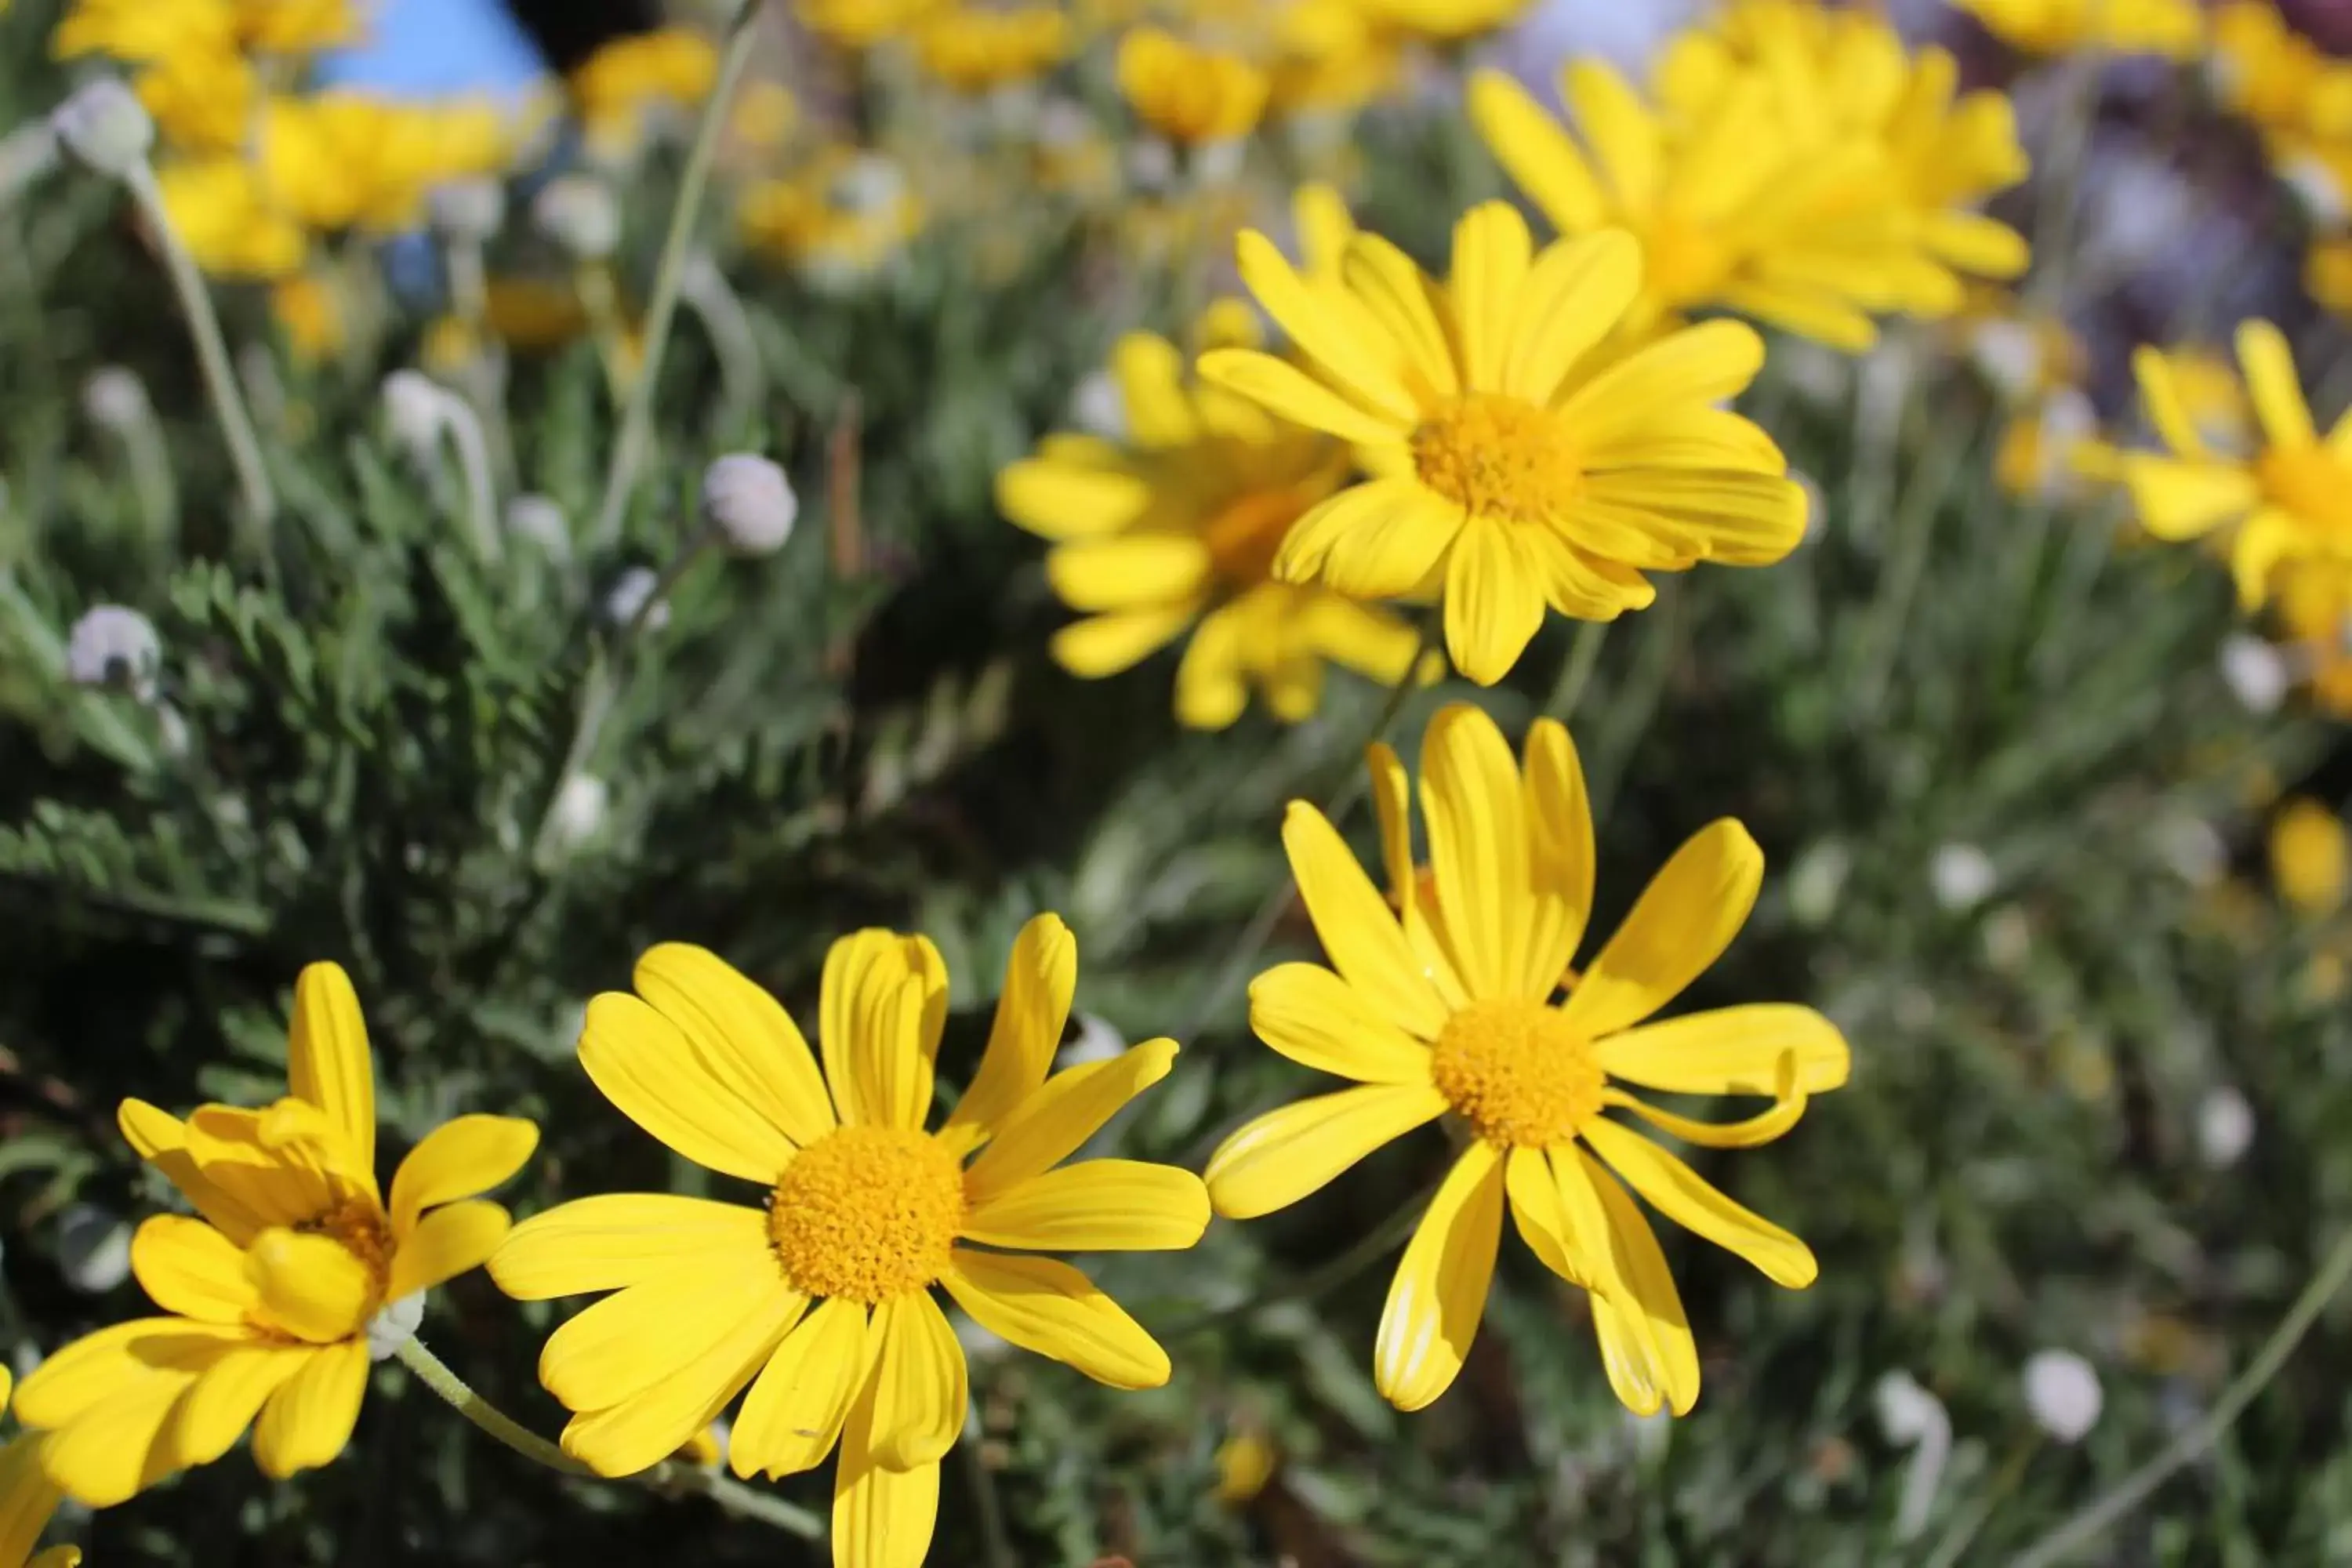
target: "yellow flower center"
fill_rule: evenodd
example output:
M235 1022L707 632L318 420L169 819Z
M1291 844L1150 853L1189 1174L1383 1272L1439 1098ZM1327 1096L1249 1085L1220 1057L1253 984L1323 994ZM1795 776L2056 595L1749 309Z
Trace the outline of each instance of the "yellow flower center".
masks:
M965 1210L961 1163L939 1142L919 1131L846 1125L801 1151L786 1169L769 1200L769 1227L775 1254L793 1285L814 1295L876 1302L926 1289L943 1274Z
M1517 522L1538 522L1564 512L1574 500L1582 477L1562 423L1550 412L1521 398L1475 392L1459 399L1421 424L1411 443L1417 472L1423 484L1471 512Z
M1671 216L1661 216L1643 237L1643 281L1647 292L1670 309L1704 302L1719 291L1731 269L1732 254L1720 239L1705 228Z
M1590 1041L1565 1024L1560 1010L1529 1000L1476 1002L1450 1016L1434 1047L1432 1066L1433 1084L1483 1141L1506 1147L1552 1147L1570 1141L1580 1126L1600 1111L1606 1076L1594 1059Z
M294 1226L299 1233L322 1235L341 1244L363 1267L373 1284L373 1296L380 1300L389 1279L395 1246L384 1211L373 1201L362 1196L350 1196L340 1201L334 1208Z
M1231 586L1249 586L1270 580L1274 560L1290 529L1307 506L1297 489L1286 488L1248 491L1235 498L1210 518L1201 535L1218 579Z
M2264 451L2255 464L2257 478L2268 499L2305 523L2330 535L2334 543L2352 548L2352 467L2338 459L2326 446L2288 449L2273 447Z

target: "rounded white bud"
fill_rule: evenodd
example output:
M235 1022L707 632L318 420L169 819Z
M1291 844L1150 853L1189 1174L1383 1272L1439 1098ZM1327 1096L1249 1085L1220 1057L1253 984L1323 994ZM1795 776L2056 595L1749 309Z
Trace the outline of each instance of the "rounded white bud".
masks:
M383 381L381 391L386 426L394 440L412 454L430 454L438 443L446 421L446 403L447 395L426 375L411 368L394 371Z
M2221 650L2221 668L2224 681L2243 708L2257 715L2274 712L2284 700L2294 678L2284 658L2273 645L2259 637L2240 632L2225 638Z
M1963 912L1982 902L1993 891L1999 878L1990 858L1974 845L1953 843L1937 847L1931 863L1930 882L1938 905L1950 911Z
M2080 1440L2096 1423L2103 1408L2103 1391L2095 1371L2084 1358L2066 1350L2043 1350L2029 1358L2023 1370L2023 1388L2028 1407L2036 1424L2059 1442L2071 1444Z
M505 222L507 203L504 187L499 181L486 176L457 180L434 188L429 199L433 223L442 233L456 238L478 242L494 237Z
M569 561L572 552L570 522L562 506L551 498L536 492L514 496L506 506L505 521L509 533L530 543L551 560L561 563Z
M642 610L646 630L659 630L669 622L670 611L667 602L649 602L659 584L659 577L652 569L634 565L621 574L607 592L604 606L607 617L615 626L625 626L638 619Z
M622 216L612 190L603 182L586 175L566 174L549 182L533 200L532 217L541 231L582 260L600 260L610 257L619 245Z
M67 678L76 685L127 690L142 701L154 700L162 651L159 636L152 623L142 613L121 605L99 605L83 613L70 630L66 657Z
M566 848L577 847L592 839L602 828L607 817L610 791L604 780L587 773L573 773L562 784L549 816L553 837Z
M58 1218L58 1252L61 1270L69 1284L86 1294L105 1294L121 1284L131 1272L131 1227L116 1214L86 1202L69 1205Z
M425 1292L415 1291L385 1304L366 1325L365 1337L370 1362L378 1363L393 1358L402 1347L414 1339L421 1323L425 1302Z
M151 403L143 382L136 373L123 366L110 364L92 371L83 384L81 403L86 416L94 423L109 430L120 432L146 423L152 416Z
M2251 1147L2255 1132L2254 1110L2243 1094L2232 1086L2223 1085L2208 1092L2198 1106L2197 1138L2200 1155L2207 1167L2218 1170L2234 1165Z
M86 82L51 112L50 124L59 142L80 163L94 171L120 180L144 165L155 137L152 118L131 89L118 78L103 77Z
M797 515L797 499L781 466L761 456L737 452L718 458L705 470L700 506L706 523L717 532L731 553L751 558L774 552L791 538Z

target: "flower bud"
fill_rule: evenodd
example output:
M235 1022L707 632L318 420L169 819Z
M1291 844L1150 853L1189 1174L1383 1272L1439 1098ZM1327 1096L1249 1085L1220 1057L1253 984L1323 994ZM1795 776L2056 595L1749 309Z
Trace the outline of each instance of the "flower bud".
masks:
M608 619L614 626L625 626L638 619L642 611L644 626L648 630L659 630L670 620L670 609L666 602L651 601L659 584L659 575L647 567L634 566L622 573L605 595L604 608Z
M120 365L104 365L93 371L83 383L82 404L85 414L95 425L118 433L146 423L152 417L150 399L143 383L135 372Z
M117 78L106 77L88 81L52 111L50 123L58 140L74 157L92 171L121 180L144 165L154 138L153 120L131 89Z
M76 685L127 690L142 702L153 700L161 660L160 638L152 623L140 612L121 605L99 605L87 611L71 627L66 657L67 678Z
M446 419L446 394L423 373L404 368L387 374L382 384L382 398L388 430L395 442L412 454L430 454L438 443Z
M786 476L779 465L763 457L740 453L720 457L709 466L702 483L701 508L706 523L719 534L732 553L748 558L769 554L781 548L791 538L797 514L797 500Z
M590 773L574 773L564 780L552 805L549 822L552 834L564 848L574 848L590 841L600 830L606 820L610 792L606 782Z
M529 542L550 560L561 563L572 559L571 524L561 504L544 494L528 493L512 497L505 510L505 524L509 534Z
M2030 1356L2022 1372L2025 1398L2033 1420L2048 1434L2062 1443L2076 1443L2095 1426L2103 1408L2103 1391L2096 1373L2082 1356L2067 1351L2045 1350Z
M449 237L477 242L486 241L497 234L506 218L506 197L503 186L495 179L481 177L456 181L435 188L430 196L430 209L434 226Z
M371 1362L379 1363L390 1359L415 1335L421 1323L425 1302L425 1292L416 1291L385 1304L365 1326L365 1339Z
M607 259L618 247L621 227L620 212L613 193L604 183L587 176L574 174L557 177L541 189L533 204L532 217L541 232L583 261Z

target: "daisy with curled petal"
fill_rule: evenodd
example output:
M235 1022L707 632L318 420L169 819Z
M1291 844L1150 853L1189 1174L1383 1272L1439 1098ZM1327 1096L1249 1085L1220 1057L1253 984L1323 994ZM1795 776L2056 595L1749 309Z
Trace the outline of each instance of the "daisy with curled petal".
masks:
M28 1432L0 1447L0 1568L77 1568L82 1555L76 1547L61 1545L35 1552L36 1544L62 1499L62 1492L43 1472L39 1460L40 1436ZM7 1405L13 1379L7 1365L0 1363L0 1411Z
M955 1333L930 1291L939 1285L982 1327L1119 1388L1157 1387L1171 1373L1164 1351L1077 1269L1029 1251L1175 1249L1194 1244L1210 1215L1200 1178L1171 1167L1111 1158L1061 1164L1135 1095L1164 1075L1177 1047L1163 1038L1048 1078L1076 985L1076 942L1057 917L1039 915L1016 940L991 1037L975 1079L943 1125L926 1132L948 978L929 940L870 929L835 942L822 977L818 1058L776 1000L708 951L677 943L654 947L636 965L634 994L603 994L590 1004L579 1055L593 1081L628 1118L688 1160L769 1188L764 1207L673 1195L614 1194L566 1203L518 1225L489 1268L506 1292L524 1300L613 1291L558 1329L543 1348L541 1380L575 1415L562 1435L564 1450L604 1475L630 1475L667 1458L750 1387L730 1431L729 1462L739 1478L809 1470L838 1446L832 1558L840 1568L914 1568L927 1553L937 1510L940 1462L964 1426L968 1373Z
M1313 508L1288 531L1273 563L1277 580L1322 583L1352 598L1390 598L1441 584L1447 647L1456 668L1483 685L1501 679L1538 629L1547 605L1577 618L1607 620L1655 597L1643 571L1684 569L1702 560L1759 565L1782 558L1802 536L1804 500L1769 436L1718 404L1745 388L1762 363L1762 341L1744 324L1717 321L1675 332L1632 353L1595 353L1636 297L1641 265L1638 247L1623 233L1611 230L1534 250L1525 221L1507 203L1476 206L1455 227L1451 278L1438 283L1383 238L1362 233L1349 238L1336 282L1301 277L1262 234L1244 232L1237 249L1244 279L1314 372L1259 351L1223 350L1202 356L1199 374L1286 418L1349 441L1370 477Z
M538 1130L527 1120L463 1115L429 1133L399 1165L387 1201L375 1177L375 1103L368 1042L356 995L340 966L314 963L299 976L289 1047L289 1095L260 1112L207 1104L183 1121L140 1100L124 1100L118 1119L130 1143L179 1189L202 1216L159 1215L143 1222L131 1241L131 1269L165 1314L105 1328L58 1352L26 1379L16 1397L19 1419L45 1432L41 1461L51 1480L89 1507L114 1506L179 1470L219 1458L250 1426L256 1463L275 1479L329 1462L345 1447L359 1412L370 1363L369 1326L385 1308L481 1265L507 1234L507 1212L476 1196L513 1176L536 1146Z
M1719 820L1689 839L1649 885L1622 926L1556 1001L1592 903L1593 833L1580 765L1566 729L1548 720L1534 726L1518 766L1494 721L1473 705L1451 704L1431 721L1420 773L1430 876L1415 873L1405 769L1384 745L1370 752L1391 900L1386 903L1326 817L1304 802L1291 805L1283 837L1302 897L1331 963L1287 963L1260 975L1250 989L1253 1029L1280 1054L1360 1086L1290 1105L1241 1128L1211 1158L1206 1179L1218 1213L1246 1219L1297 1202L1391 1139L1449 1116L1469 1138L1408 1245L1387 1300L1373 1358L1380 1391L1402 1410L1427 1406L1454 1381L1478 1326L1507 1206L1523 1238L1551 1270L1588 1290L1611 1386L1633 1411L1687 1410L1698 1394L1699 1363L1679 1296L1649 1223L1627 1191L1790 1289L1810 1285L1817 1266L1803 1242L1724 1195L1682 1161L1608 1113L1623 1112L1685 1142L1715 1148L1758 1146L1790 1131L1811 1096L1846 1081L1849 1048L1830 1021L1804 1006L1753 1004L1645 1023L1715 960L1743 924L1761 881L1761 855L1737 822ZM1626 1085L1675 1093L1769 1096L1770 1109L1730 1125L1695 1121L1650 1106Z
M2181 542L2226 531L2231 567L2242 604L2248 610L2261 607L2277 589L2283 572L2308 564L2337 571L2352 565L2352 413L2338 418L2324 437L2315 430L2285 338L2268 321L2248 321L2239 326L2235 343L2261 438L2250 456L2214 447L2194 417L2168 361L2145 347L2134 357L2145 409L2167 452L2126 452L2119 468L2142 526L2158 539Z

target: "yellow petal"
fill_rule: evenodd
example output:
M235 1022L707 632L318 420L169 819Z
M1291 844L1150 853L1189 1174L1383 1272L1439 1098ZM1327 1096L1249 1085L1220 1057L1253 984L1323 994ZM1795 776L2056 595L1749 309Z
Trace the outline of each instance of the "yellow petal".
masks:
M504 1184L517 1173L538 1146L539 1131L531 1121L517 1118L469 1113L454 1119L433 1131L409 1152L394 1174L389 1213L395 1236L405 1236L424 1210L474 1196Z
M342 968L330 962L309 964L298 977L289 1043L289 1081L292 1095L320 1109L349 1150L353 1173L363 1178L370 1193L374 1192L375 1108L368 1040L356 994Z
M575 1415L561 1435L562 1449L604 1477L634 1475L667 1458L708 1425L762 1368L807 1305L807 1298L776 1279L757 1295L747 1288L721 1300L732 1321L726 1331L649 1386L608 1407Z
M1297 277L1286 258L1264 235L1245 230L1236 239L1236 259L1244 282L1265 309L1304 352L1321 364L1364 406L1395 424L1409 426L1418 419L1417 406L1395 369L1404 347L1381 334L1368 341L1352 330L1357 325Z
M2132 363L2147 415L2159 437L2176 456L2199 458L2207 456L2206 447L2195 419L2191 416L2170 360L2158 349L2143 343L2134 351Z
M1448 1173L1414 1233L1392 1281L1376 1339L1374 1368L1378 1388L1397 1408L1409 1412L1424 1408L1446 1391L1458 1374L1478 1326L1492 1275L1505 1201L1505 1169L1499 1150L1483 1141L1472 1142Z
M1148 332L1130 332L1118 339L1110 356L1111 373L1118 387L1129 436L1139 446L1154 448L1180 447L1199 438L1199 427L1183 388L1183 359L1181 352L1165 339Z
M1638 1313L1644 1321L1643 1331L1632 1332L1622 1324L1612 1324L1609 1331L1617 1342L1604 1348L1604 1356L1631 1354L1634 1346L1652 1358L1645 1382L1657 1390L1675 1415L1685 1414L1694 1405L1700 1385L1700 1366L1694 1339L1675 1282L1648 1219L1607 1170L1579 1151L1580 1162L1604 1209L1615 1247L1618 1270L1625 1290L1612 1302L1595 1301L1597 1321L1604 1310L1624 1318Z
M1355 443L1375 444L1395 440L1415 423L1412 415L1369 411L1331 390L1286 361L1259 351L1227 349L1205 353L1198 361L1198 373L1203 381L1245 397L1293 423Z
M35 1544L62 1500L63 1492L41 1471L40 1454L44 1439L27 1433L0 1447L0 1563L31 1568L46 1568L47 1552L27 1563Z
M1046 577L1057 596L1073 610L1090 613L1144 609L1195 601L1207 587L1213 568L1208 551L1199 539L1176 534L1133 534L1060 544L1048 554Z
M1490 687L1508 673L1541 626L1546 602L1533 559L1521 549L1516 525L1475 516L1455 540L1447 567L1444 595L1444 626L1449 658L1465 678Z
M2310 413L2303 396L2291 350L2282 333L2270 322L2257 320L2242 322L2236 332L2236 346L2255 414L2270 447L2293 449L2310 447L2315 439Z
M876 1461L898 1470L937 1463L961 1433L968 1408L968 1373L961 1347L950 1322L927 1289L887 1299L876 1306L868 1333L873 1348L869 1389L868 1434Z
M2277 507L2260 507L2240 525L2230 542L2230 565L2242 609L2250 614L2261 608L2268 597L2273 578L2280 564L2296 555L2306 529L2294 514Z
M155 1166L197 1209L200 1214L237 1245L243 1245L267 1223L246 1205L203 1173L186 1147L186 1126L178 1119L142 1100L126 1098L118 1110L118 1125L140 1158Z
M983 1253L958 1247L941 1284L973 1321L1014 1345L1055 1359L1109 1386L1129 1390L1159 1387L1167 1382L1171 1369L1166 1353L1146 1331L1075 1268L1051 1258Z
M1053 1166L1078 1148L1137 1095L1164 1077L1178 1052L1175 1041L1162 1038L1139 1043L1112 1059L1073 1067L1053 1076L1006 1119L997 1136L966 1169L965 1188L969 1201L979 1205Z
M1639 1021L1669 1002L1718 957L1745 922L1761 884L1762 855L1741 824L1724 817L1695 834L1652 879L1629 914L1575 985L1564 1007L1565 1021L1591 1037L1605 1037Z
M256 1297L255 1317L294 1337L317 1345L336 1342L362 1331L378 1301L376 1285L366 1266L343 1245L328 1236L273 1227L257 1236L246 1252L246 1270Z
M1013 942L986 1048L972 1083L941 1129L941 1139L962 1152L992 1137L1019 1106L1043 1085L1059 1047L1074 994L1076 972L1076 946L1074 935L1057 914L1040 913L1024 925Z
M748 1254L677 1270L627 1288L588 1307L559 1326L544 1343L537 1366L541 1384L571 1411L586 1413L614 1406L681 1373L713 1346L723 1342L750 1314L746 1303L797 1297L784 1285L779 1266Z
M1231 1218L1248 1219L1282 1208L1316 1191L1377 1148L1435 1119L1447 1109L1447 1101L1433 1086L1423 1085L1370 1085L1302 1100L1255 1119L1227 1138L1211 1157L1204 1174L1215 1211Z
M1429 1082L1429 1049L1393 1023L1337 974L1320 965L1290 962L1260 974L1249 986L1251 1028L1272 1048L1306 1067L1363 1083L1413 1084Z
M1130 525L1151 504L1150 488L1139 476L1123 469L1084 466L1041 457L1015 461L999 473L995 486L998 509L1016 525L1050 540L1063 540L1114 533Z
M1614 68L1595 58L1573 60L1563 71L1562 89L1602 176L1622 210L1639 212L1648 209L1655 199L1659 175L1660 135L1658 125L1633 89Z
M1053 1251L1177 1250L1197 1244L1210 1218L1210 1204L1200 1176L1173 1166L1120 1159L1097 1159L1055 1169L1032 1177L969 1208L960 1236L995 1247Z
M635 968L634 983L636 992L687 1036L709 1075L794 1143L805 1147L838 1125L811 1049L787 1012L769 993L710 951L686 943L664 943L646 951Z
M643 999L625 993L602 993L591 1001L578 1050L582 1065L603 1095L639 1127L684 1157L716 1172L772 1184L793 1156L793 1146L785 1134L706 1068L685 1031Z
M1093 616L1060 629L1051 640L1055 660L1071 673L1084 679L1101 679L1128 669L1182 633L1194 617L1196 608L1189 602L1171 607L1121 612Z
M1633 1292L1629 1277L1631 1260L1598 1186L1607 1174L1572 1144L1550 1149L1547 1154L1559 1200L1559 1214L1575 1274L1581 1277L1590 1291L1607 1373L1622 1401L1641 1414L1654 1413L1663 1402L1664 1352L1656 1345L1648 1315L1629 1304Z
M391 1301L432 1288L484 1265L509 1234L510 1222L507 1211L497 1204L479 1200L467 1200L436 1207L399 1241L384 1297Z
M1797 483L1772 474L1655 468L1592 475L1565 522L1571 536L1581 531L1588 514L1612 515L1697 546L1706 558L1734 565L1766 565L1784 558L1802 539L1806 519L1803 490Z
M365 1340L353 1339L308 1351L302 1365L268 1397L254 1427L253 1450L256 1462L267 1476L282 1480L301 1470L322 1466L339 1456L349 1442L363 1397L370 1365Z
M1765 1111L1734 1123L1706 1122L1662 1110L1612 1087L1603 1090L1603 1104L1625 1110L1675 1138L1696 1146L1719 1149L1754 1147L1778 1140L1797 1123L1807 1106L1808 1095L1797 1078L1799 1070L1795 1052L1783 1052L1775 1068L1774 1104Z
M1529 884L1531 918L1524 934L1522 984L1530 996L1548 997L1559 984L1581 940L1592 901L1595 861L1594 827L1580 758L1566 726L1546 718L1532 725L1524 747L1523 783L1531 853Z
M1520 298L1533 256L1532 241L1524 218L1507 202L1487 201L1475 206L1454 225L1448 289L1461 341L1464 367L1471 389L1491 392L1504 389L1506 360L1512 347Z
M1181 660L1176 679L1176 709L1180 721L1189 728L1210 731L1224 729L1239 719L1248 703L1249 639L1254 633L1242 604L1236 601L1209 613L1202 619Z
M1286 809L1282 836L1287 857L1310 919L1336 970L1354 990L1385 1016L1420 1038L1434 1040L1448 1015L1398 924L1344 841L1320 812L1305 802L1293 801Z
M263 1113L209 1104L199 1108L185 1123L186 1149L204 1176L266 1226L294 1226L312 1221L349 1194L348 1177L331 1174L320 1162L320 1150L298 1142L271 1146L262 1134Z
M919 1126L930 1095L931 1068L944 1016L948 977L937 949L928 939L870 927L836 941L829 950L820 989L820 1045L827 1079L843 1123ZM904 1120L913 1100L919 1099L912 1121ZM908 981L917 982L916 995L904 994Z
M239 1323L257 1301L254 1289L247 1275L244 1257L234 1243L213 1226L192 1217L164 1215L144 1220L132 1238L130 1264L142 1289L163 1310L187 1318L228 1324Z
M142 1384L177 1380L184 1385L228 1346L249 1340L252 1331L242 1324L219 1324L162 1317L131 1321L102 1329L64 1346L26 1374L16 1390L14 1404L18 1421L28 1427L58 1428L77 1422L120 1393Z
M1545 1268L1571 1283L1587 1287L1590 1283L1579 1263L1574 1235L1563 1207L1559 1186L1545 1152L1539 1149L1519 1146L1509 1151L1506 1164L1506 1194L1517 1230Z
M1549 404L1580 362L1615 330L1632 304L1641 284L1641 254L1638 243L1622 229L1607 229L1551 244L1537 256L1517 292L1517 313L1510 324L1501 390L1538 404Z
M1851 1057L1847 1043L1833 1024L1811 1008L1782 1004L1759 1004L1706 1011L1632 1029L1595 1042L1595 1060L1611 1078L1664 1091L1695 1094L1771 1094L1780 1058L1794 1055L1800 1086L1810 1094L1839 1089L1848 1079Z
M183 1370L169 1377L158 1376L124 1388L70 1424L39 1438L41 1465L50 1481L87 1508L106 1508L119 1505L173 1474L171 1434L185 1394L198 1373Z
M1430 296L1431 285L1417 265L1392 244L1375 234L1359 234L1349 242L1341 269L1347 287L1360 305L1395 343L1402 366L1417 397L1453 397L1461 392L1451 343ZM1504 204L1489 204L1509 212Z
M1357 231L1344 198L1332 185L1320 182L1310 182L1298 187L1292 198L1293 220L1309 274L1319 276L1335 275L1343 263L1346 245Z
M739 1479L761 1472L772 1479L814 1468L833 1449L856 1395L864 1385L870 1363L866 1309L858 1302L835 1298L818 1302L776 1349L747 1394L728 1444L730 1466Z
M1681 1160L1636 1133L1602 1120L1593 1120L1580 1131L1593 1151L1660 1213L1747 1260L1774 1282L1793 1289L1805 1288L1818 1276L1818 1263L1801 1240L1743 1207L1707 1183Z
M1708 405L1743 392L1763 363L1763 342L1751 327L1727 320L1717 320L1677 330L1617 361L1580 384L1575 382L1557 406L1560 421L1581 448L1597 449L1634 436L1661 416L1685 408Z
M251 1426L263 1405L311 1361L310 1347L257 1340L226 1349L185 1394L171 1430L174 1447L173 1458L177 1468L192 1468L219 1459Z
M756 1208L672 1194L608 1194L563 1204L514 1226L487 1266L494 1280L510 1298L530 1300L621 1289L735 1258L767 1258L770 1247L765 1213Z
M1721 301L1725 306L1797 336L1808 338L1844 353L1859 354L1866 352L1877 342L1877 327L1866 312L1829 293L1810 287L1750 279L1736 281L1722 291Z
M870 1379L845 1426L836 1473L832 1521L833 1558L839 1568L921 1568L928 1554L936 1521L939 1493L939 1467L936 1461L904 1470L884 1465L876 1451L874 1424L877 1379Z
M1559 230L1576 235L1604 222L1604 198L1588 163L1572 138L1517 81L1498 70L1480 69L1472 75L1468 95L1468 114L1485 142L1507 174Z
M2248 470L2229 461L2183 460L2128 452L2122 458L2122 473L2140 524L2155 538L2174 542L2198 537L2243 514L2259 501L2261 491Z
M1539 976L1527 975L1522 947L1533 913L1529 878L1531 847L1518 770L1499 729L1483 710L1470 703L1451 703L1440 710L1425 729L1421 758L1422 803L1439 908L1444 911L1451 950L1474 1000L1547 999L1559 984L1565 959Z
M1274 574L1280 582L1305 583L1327 573L1338 560L1358 592L1368 583L1385 594L1404 593L1416 585L1460 530L1461 513L1434 503L1415 479L1390 477L1353 485L1323 500L1300 516L1285 537L1275 562Z

